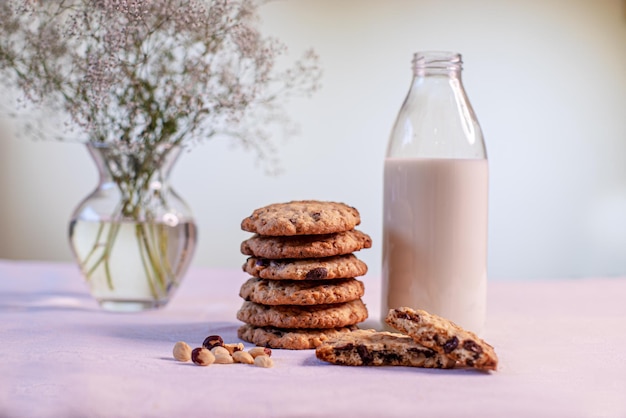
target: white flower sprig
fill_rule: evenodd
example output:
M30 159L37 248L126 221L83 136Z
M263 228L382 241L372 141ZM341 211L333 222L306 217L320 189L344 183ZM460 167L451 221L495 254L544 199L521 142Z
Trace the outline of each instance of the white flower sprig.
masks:
M0 0L0 82L23 93L24 103L63 113L69 117L70 128L90 144L90 148L102 154L108 178L116 184L120 199L112 213L104 214L98 221L89 251L78 258L87 280L104 281L110 290L114 289L113 265L127 262L116 250L119 232L131 222L146 279L155 300L161 299L176 280L176 273L163 254L170 244L168 225L158 218L158 207L167 205L167 191L153 190L150 186L158 179L167 154L211 138L225 137L255 152L267 170L275 170L278 160L270 133L276 123L288 134L291 126L284 107L287 99L300 95L309 95L318 88L321 74L316 53L308 51L288 69L278 69L277 58L287 50L278 40L262 36L257 27L259 4L254 0Z
M0 81L23 92L27 102L65 112L87 141L126 144L139 143L149 152L158 145L187 145L215 137L228 137L253 150L270 168L276 161L269 128L274 123L287 127L291 121L285 116L284 101L296 95L309 95L319 87L321 72L316 54L309 50L289 68L279 71L276 64L277 58L287 50L278 40L262 36L258 28L258 4L253 0L5 0L0 3Z

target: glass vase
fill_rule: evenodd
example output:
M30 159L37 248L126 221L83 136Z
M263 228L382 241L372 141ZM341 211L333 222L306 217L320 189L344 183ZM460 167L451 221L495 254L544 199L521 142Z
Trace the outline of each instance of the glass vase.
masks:
M86 145L98 169L99 181L96 189L79 204L70 219L69 236L72 251L92 295L104 310L129 312L155 309L166 305L180 283L193 257L197 238L197 229L190 209L171 187L168 181L170 172L181 151L180 146L164 145L124 144L91 143Z

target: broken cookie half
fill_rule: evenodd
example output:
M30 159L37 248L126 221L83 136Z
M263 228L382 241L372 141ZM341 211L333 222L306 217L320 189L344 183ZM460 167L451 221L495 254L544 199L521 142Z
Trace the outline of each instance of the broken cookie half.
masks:
M399 333L385 332L378 332L374 330L363 330L359 329L337 336L326 341L316 348L316 356L321 360L335 364L354 366L405 366L429 368L453 368L457 361L415 342L411 337Z
M493 347L471 332L464 329L446 319L421 310L403 307L389 310L385 322L402 333L368 330L356 330L339 335L324 342L316 350L316 356L321 360L335 364L357 366L405 366L431 368L452 368L458 366L487 371L497 369L498 359Z
M442 354L446 355L457 361L464 366L484 370L496 370L498 359L493 347L473 333L464 329L447 319L427 312L406 307L391 309L386 317L385 322L392 327L411 337L415 341Z

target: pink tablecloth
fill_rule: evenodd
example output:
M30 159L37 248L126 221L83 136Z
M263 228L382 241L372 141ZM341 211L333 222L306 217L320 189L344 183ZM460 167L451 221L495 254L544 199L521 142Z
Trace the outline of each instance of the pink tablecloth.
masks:
M490 374L461 370L442 371L411 368L353 368L329 365L316 360L313 351L274 350L275 368L265 369L242 365L200 367L171 360L172 344L181 339L198 346L208 334L221 334L225 340L236 341L238 290L247 275L237 270L193 269L170 305L163 310L138 314L112 314L101 311L90 298L76 270L72 265L0 261L0 417L192 417L199 416L274 417L327 416L392 417L399 416L580 417L626 417L626 278L600 278L520 282L490 281L486 339L494 345L500 358L500 370ZM376 277L365 277L367 303L371 318L379 317L379 284Z

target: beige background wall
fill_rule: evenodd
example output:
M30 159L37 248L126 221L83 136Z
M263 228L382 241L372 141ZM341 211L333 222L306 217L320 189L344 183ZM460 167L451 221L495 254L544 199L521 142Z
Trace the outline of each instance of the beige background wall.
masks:
M626 275L626 6L622 0L446 0L442 1L358 0L285 0L263 6L264 31L285 41L294 55L308 47L314 47L321 57L324 70L323 89L311 99L293 102L289 114L301 125L301 135L280 147L285 175L272 179L255 167L253 156L226 143L208 142L183 156L173 174L174 185L193 207L201 231L195 265L203 266L238 267L244 260L238 245L248 234L239 231L239 221L257 207L271 202L305 198L340 200L354 205L362 212L362 229L373 237L374 247L360 254L375 275L380 272L382 165L387 138L410 81L410 62L413 51L429 49L457 50L465 56L464 82L485 133L491 170L489 273L491 278L576 277L594 275ZM95 185L96 172L82 145L18 140L11 134L12 122L0 120L0 258L18 259L71 260L66 236L67 222L72 209Z

